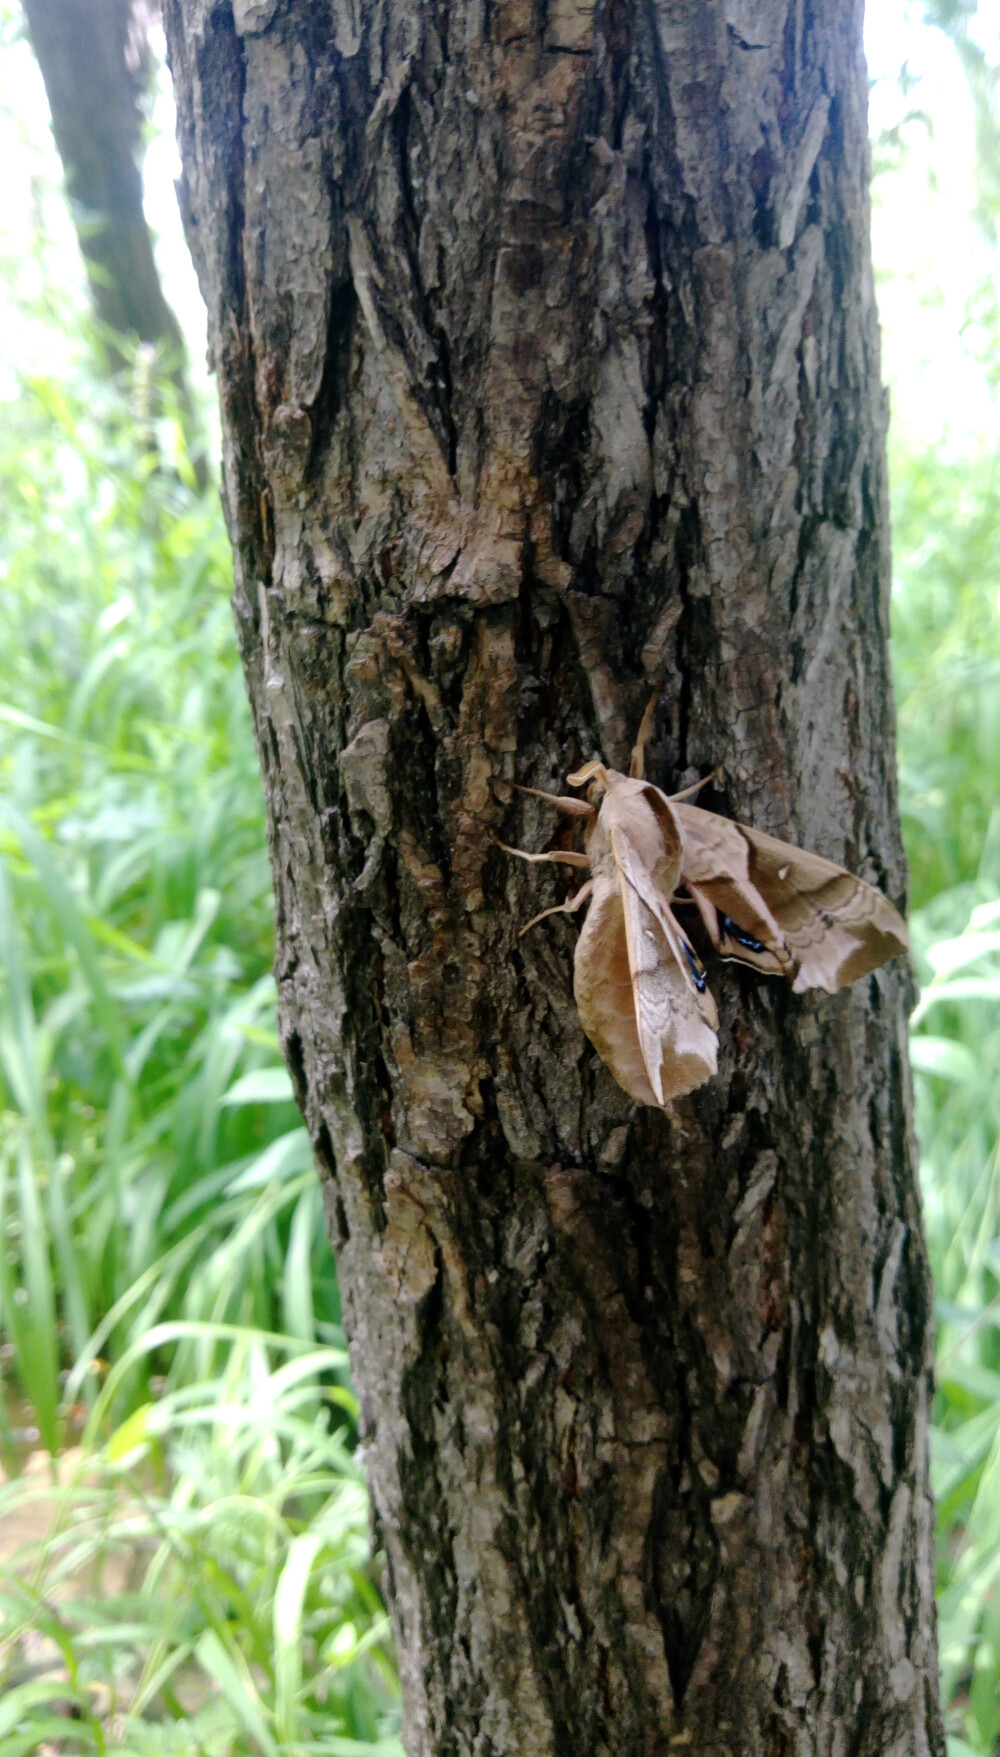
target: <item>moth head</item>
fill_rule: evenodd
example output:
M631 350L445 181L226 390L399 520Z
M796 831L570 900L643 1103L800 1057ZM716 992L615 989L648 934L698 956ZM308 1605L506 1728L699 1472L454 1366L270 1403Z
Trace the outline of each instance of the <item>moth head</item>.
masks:
M608 776L606 768L600 760L596 759L567 777L567 782L570 786L581 787L589 783L587 794L588 800L594 805L598 805L607 790Z

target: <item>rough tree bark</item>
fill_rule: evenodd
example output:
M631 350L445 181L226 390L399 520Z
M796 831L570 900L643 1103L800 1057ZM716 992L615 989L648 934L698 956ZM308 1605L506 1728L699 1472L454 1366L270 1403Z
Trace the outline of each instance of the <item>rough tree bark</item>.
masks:
M652 685L664 694L650 774L667 787L726 764L715 806L841 861L902 898L887 635L885 420L868 243L866 96L859 0L167 0L166 21L180 114L186 223L206 296L224 416L226 499L236 557L236 607L270 815L283 1043L317 1150L340 1269L379 1538L386 1551L411 1753L914 1757L944 1751L936 1689L926 1435L932 1308L913 1165L905 1050L909 977L897 964L840 997L799 997L728 965L712 976L722 1013L720 1077L668 1115L633 1108L581 1037L570 992L574 925L557 918L518 942L517 923L561 895L561 881L506 859L492 837L544 847L557 825L513 780L549 788L595 751L621 767Z

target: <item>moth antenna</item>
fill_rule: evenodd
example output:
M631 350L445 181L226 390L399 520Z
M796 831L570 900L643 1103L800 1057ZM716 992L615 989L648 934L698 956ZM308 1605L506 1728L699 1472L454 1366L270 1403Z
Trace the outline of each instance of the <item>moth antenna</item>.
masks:
M673 795L667 797L672 801L683 801L694 797L702 789L713 782L724 778L724 767L720 764L707 775L691 786Z
M641 721L631 755L629 773L631 778L644 779L644 758L645 746L651 733L659 698L659 690L657 690L649 701Z

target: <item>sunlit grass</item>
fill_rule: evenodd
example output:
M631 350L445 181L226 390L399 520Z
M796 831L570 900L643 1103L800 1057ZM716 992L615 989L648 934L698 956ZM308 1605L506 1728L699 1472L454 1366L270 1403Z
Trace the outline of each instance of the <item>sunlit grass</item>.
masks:
M8 1652L6 1689L0 1708L0 1753L34 1750L27 1738L67 1737L66 1700L74 1705L73 1748L150 1753L255 1751L270 1757L303 1749L343 1757L354 1751L399 1752L397 1741L378 1737L393 1712L397 1695L385 1614L370 1567L365 1486L350 1449L354 1399L340 1382L346 1367L344 1352L264 1335L247 1326L163 1325L131 1350L132 1359L183 1336L189 1347L201 1350L209 1376L197 1380L175 1365L175 1387L131 1413L100 1447L94 1443L130 1365L126 1355L109 1377L82 1448L55 1483L13 1481L0 1494L0 1518L15 1527L27 1508L40 1532L0 1572L0 1608Z
M271 905L259 781L229 612L230 559L216 496L197 497L175 432L156 448L131 406L80 368L57 379L27 379L0 437L0 576L6 635L0 654L0 1442L9 1481L0 1493L0 1757L41 1749L229 1754L400 1748L391 1646L369 1547L366 1495L354 1458L355 1416L339 1322L339 1299L311 1154L278 1053L271 960ZM57 1483L37 1467L43 1452L62 1457Z
M1000 460L946 463L933 453L912 458L898 452L893 459L895 567L894 627L904 828L914 883L913 944L922 995L913 1020L912 1050L927 1232L937 1295L938 1358L931 1475L938 1500L938 1577L942 1680L954 1753L993 1754L1000 1740L1000 1097Z

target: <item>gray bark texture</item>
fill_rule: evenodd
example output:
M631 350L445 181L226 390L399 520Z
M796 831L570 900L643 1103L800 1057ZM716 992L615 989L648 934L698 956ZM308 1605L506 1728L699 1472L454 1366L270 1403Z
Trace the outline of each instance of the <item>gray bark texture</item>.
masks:
M122 345L132 340L165 348L170 380L175 389L197 483L203 491L208 485L204 448L185 370L185 346L180 326L162 290L144 209L142 171L145 93L150 77L148 30L150 7L141 0L22 0L28 35L45 84L54 138L64 171L69 206L85 266L93 308L101 328L103 358L113 373L130 364Z
M720 1076L668 1114L633 1107L581 1036L571 993L574 923L557 917L518 941L518 924L571 888L551 870L510 861L493 837L540 850L571 834L513 782L551 789L595 752L620 768L653 687L663 702L646 772L668 789L725 764L710 805L845 863L899 900L904 892L887 653L888 554L883 399L868 240L866 84L858 0L167 0L166 22L180 115L186 221L207 301L224 418L226 501L236 557L236 608L269 811L283 1041L324 1178L400 1657L410 1757L915 1757L944 1750L937 1696L927 1438L932 1306L914 1171L904 1037L910 978L898 962L840 996L801 996L726 964L711 972L721 1016Z
M145 18L131 0L22 0L29 35L44 81L51 117L96 313L106 329L114 365L123 363L113 338L133 335L146 343L165 342L179 356L183 351L182 333L162 291L144 213L141 163L147 54Z

